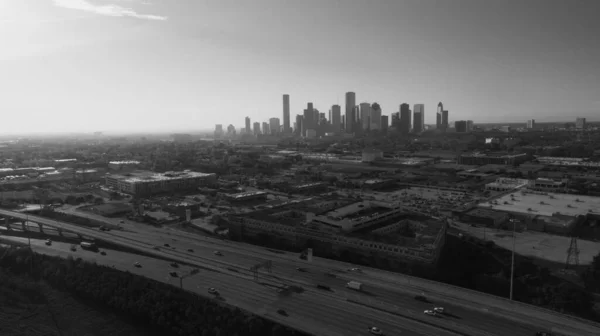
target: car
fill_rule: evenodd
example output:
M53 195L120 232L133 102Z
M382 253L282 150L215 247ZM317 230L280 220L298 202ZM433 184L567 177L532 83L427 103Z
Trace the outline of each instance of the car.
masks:
M75 252L76 251L77 251L76 247L72 246L70 249L70 250Z
M170 272L169 271L169 275L172 277L176 277L174 278L178 277L178 273L174 271Z
M424 314L432 316L436 316L437 313L435 311L431 310L426 310L425 309Z
M105 251L101 251L100 254L102 255L106 255L106 252Z
M436 307L432 310L435 310L433 311L439 314L443 314L444 312L444 308L442 307Z
M169 265L175 268L178 268L180 266L175 262L174 262Z
M370 333L374 335L384 335L382 330L376 327L370 327L369 330Z
M208 288L208 293L211 294L215 295L219 295L218 289L217 291L215 288Z
M141 268L141 264L139 262L135 262L134 265L135 267L140 268Z
M47 241L46 239L45 245L46 245L50 246L52 243L52 242L49 238Z
M220 256L224 255L219 251L214 251L214 253L213 251L214 255Z
M279 314L283 316L289 316L287 312L286 311L282 309L278 309L277 312Z
M165 247L169 247L171 246L167 243L165 243L164 245Z
M125 223L124 220L120 220L119 223L124 224Z
M189 252L193 253L194 251L194 250L190 248L191 249L186 250Z
M349 269L348 270L348 271L355 272L359 272L359 273L363 271L359 268L351 268Z
M298 271L301 272L306 272L308 271L304 268L299 267L295 269Z
M319 289L330 291L331 291L331 288L329 286L320 284L317 284L316 288L317 287Z

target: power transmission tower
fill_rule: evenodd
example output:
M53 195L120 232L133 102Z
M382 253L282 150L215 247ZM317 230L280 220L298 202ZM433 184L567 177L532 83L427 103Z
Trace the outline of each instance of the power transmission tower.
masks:
M570 265L571 266L579 266L579 255L580 251L578 248L577 239L578 238L573 236L571 239L570 245L567 251L567 253L568 253L566 262L565 269L568 269Z

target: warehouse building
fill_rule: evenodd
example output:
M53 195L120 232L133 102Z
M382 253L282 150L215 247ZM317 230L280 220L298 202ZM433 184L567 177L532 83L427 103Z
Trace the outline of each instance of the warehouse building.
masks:
M143 171L124 174L114 174L106 176L106 185L114 190L125 193L138 196L149 196L157 193L196 189L200 187L214 185L216 182L216 175L212 173L210 174L188 171L159 173Z

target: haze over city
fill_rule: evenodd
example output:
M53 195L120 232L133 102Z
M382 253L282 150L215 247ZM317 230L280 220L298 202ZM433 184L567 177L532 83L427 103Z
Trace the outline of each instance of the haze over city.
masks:
M0 128L2 133L187 130L213 129L215 124L243 126L245 117L262 122L271 117L282 118L281 94L289 94L292 120L311 102L324 113L334 104L344 105L344 92L356 92L356 102L379 102L384 116L398 111L400 103L425 104L425 123L435 123L435 107L440 100L449 111L451 120L468 119L477 122L573 121L577 116L597 121L600 110L597 80L600 76L600 46L596 34L600 29L597 13L600 7L596 1L400 1L297 1L265 0L258 1L76 0L22 0L0 2L0 80L2 121Z

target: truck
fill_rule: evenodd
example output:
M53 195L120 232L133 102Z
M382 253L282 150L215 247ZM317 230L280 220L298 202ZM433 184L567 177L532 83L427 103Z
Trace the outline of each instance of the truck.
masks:
M363 284L359 282L355 281L349 281L346 286L347 288L359 291L362 291L363 289Z

